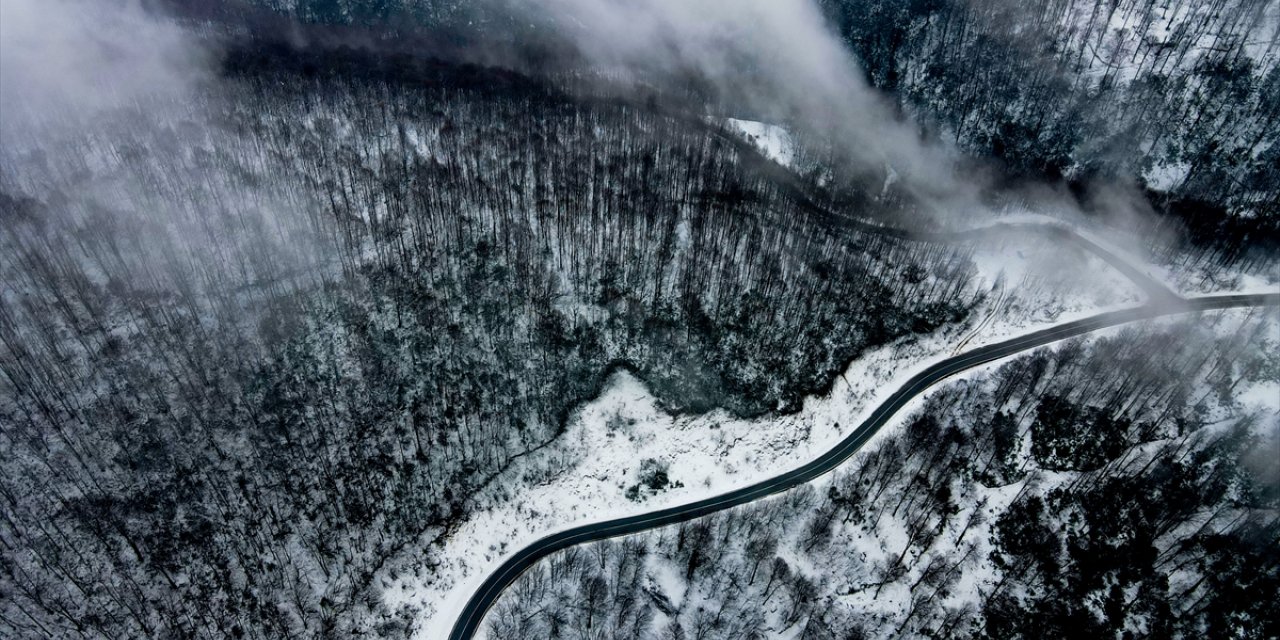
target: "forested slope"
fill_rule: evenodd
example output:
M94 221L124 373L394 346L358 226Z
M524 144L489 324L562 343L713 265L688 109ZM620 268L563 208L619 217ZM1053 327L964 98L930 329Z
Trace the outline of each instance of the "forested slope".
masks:
M1276 144L1280 118L1280 8L1266 0L1039 0L1013 3L996 0L820 0L830 26L853 53L870 83L894 102L925 138L955 144L961 151L992 166L998 182L1028 180L1034 183L1062 181L1081 191L1093 184L1136 183L1161 216L1146 220L1123 219L1122 224L1173 225L1220 266L1274 252L1280 239L1279 148ZM553 14L546 22L505 3L402 0L241 0L206 9L188 0L166 0L184 11L268 30L281 17L337 27L332 33L351 42L373 41L384 47L413 36L456 53L530 69L574 69L586 63L578 46L555 26L557 19L592 5L585 0L531 15ZM653 83L670 92L690 91L714 98L716 79L685 72L669 77L647 77L640 87ZM1158 244L1162 258L1176 263L1188 259L1188 252L1167 252ZM361 36L340 35L354 28Z
M718 124L740 114L708 88L741 80L597 68L565 39L495 3L377 0L156 0L145 14L183 33L139 58L138 79L104 77L52 100L5 93L0 143L0 635L18 637L400 637L413 628L412 609L387 612L377 581L400 566L439 567L437 546L475 506L479 488L515 501L539 469L508 473L514 460L556 445L568 416L621 367L641 378L665 410L762 416L795 411L868 349L966 320L979 299L969 247L874 229L915 224L923 214L886 159L812 133L849 114L837 108L797 135L796 172L778 166ZM1263 616L1238 589L1273 591L1275 496L1234 462L1255 441L1230 401L1236 385L1275 377L1257 318L1241 323L1243 339L1185 343L1156 331L1027 358L977 383L950 388L822 495L807 491L650 540L593 547L591 564L570 553L531 573L494 615L501 638L596 632L604 614L615 636L645 629L720 638L801 627L816 635L881 630L1015 634L1027 618L1071 624L1101 609L1089 630L1232 631ZM1142 177L1169 196L1161 205L1191 227L1196 252L1161 243L1167 260L1262 270L1275 263L1277 77L1269 4L1224 0L1199 13L1194 3L956 3L829 4L827 8L871 77L934 137L1003 164L998 177ZM818 615L820 604L882 591L910 614ZM994 593L951 598L948 583L976 567L1008 577ZM879 536L894 522L879 565L844 563L837 546ZM971 499L1015 485L1028 488L990 527ZM121 42L71 38L75 48L133 60ZM992 548L969 553L969 523L993 535ZM1131 524L1137 543L1105 528L1094 512ZM1166 507L1148 498L1172 485L1188 506ZM911 124L870 119L866 128L910 129L895 142L918 138ZM1194 403L1184 370L1216 392ZM1113 378L1106 358L1131 363L1141 375ZM1095 423L1113 429L1095 440L1077 437ZM194 58L169 67L153 58L182 53ZM958 562L937 545L953 533ZM931 168L965 164L930 157Z
M613 366L635 370L673 412L724 407L745 415L794 410L803 394L821 391L863 348L963 318L973 298L965 250L830 228L797 205L795 191L768 180L762 158L710 129L635 106L569 99L558 89L503 72L347 52L303 53L265 46L240 48L225 57L217 88L183 102L143 103L102 113L86 126L48 114L29 130L7 130L0 174L0 424L3 562L0 628L16 636L312 637L370 631L380 623L371 578L387 557L444 532L468 508L467 495L483 483L521 481L500 475L511 459L554 441L569 410L594 394Z
M1280 581L1276 485L1276 416L1265 398L1279 387L1274 316L1254 311L1124 330L1105 338L1075 341L1018 358L998 368L953 382L931 393L897 430L876 441L834 475L775 498L664 529L560 552L522 576L490 612L487 637L496 640L531 637L863 638L1214 637L1268 638L1280 628L1272 597Z
M1073 179L1129 177L1142 180L1153 192L1155 202L1186 225L1197 243L1214 246L1227 262L1256 242L1274 251L1280 216L1280 44L1280 8L1265 0L1222 0L1207 2L1176 0L1037 0L1026 2L975 0L823 0L836 28L858 57L874 85L894 95L909 114L974 155L994 157L1016 172Z

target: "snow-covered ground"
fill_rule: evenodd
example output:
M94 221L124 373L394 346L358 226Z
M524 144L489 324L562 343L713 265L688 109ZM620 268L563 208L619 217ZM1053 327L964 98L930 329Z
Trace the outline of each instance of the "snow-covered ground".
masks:
M1042 225L1046 227L1067 227L1078 235L1112 253L1179 296L1210 293L1280 293L1280 269L1273 269L1270 273L1252 274L1212 266L1173 268L1153 263L1143 248L1146 242L1132 233L1115 227L1097 228L1079 222L1076 210L1070 207L1051 215L1027 210L995 212L975 227L979 228L995 225ZM796 146L789 132L781 126L756 121L726 118L726 127L758 147L765 156L786 167L794 168ZM988 255L987 260L1022 262L1011 269L1031 276L1055 279L1068 279L1081 274L1066 272L1053 273L1054 262L1045 262L1042 255L1037 256L1037 264L1033 265L1026 258L1034 253L1025 247L1021 252ZM1117 282L1126 281L1117 271L1109 270L1106 281L1086 284L1099 285L1095 292L1104 297L1115 294ZM886 163L885 191L898 179L898 173ZM969 230L961 225L954 230ZM1110 304L1095 300L1096 304Z
M987 313L999 313L982 331L988 341L1009 336L1012 331L1052 323L1098 311L1140 304L1146 299L1141 289L1100 257L1077 244L1060 241L1034 229L1006 228L976 244L972 258L978 269L979 281L993 292L990 296L992 306L1004 296L999 310L987 309ZM969 346L978 346L984 342L979 340Z
M808 398L797 414L750 420L734 418L721 410L702 415L672 416L663 411L641 381L626 373L616 373L600 396L577 410L565 434L553 446L518 461L503 482L476 496L476 510L431 553L431 566L424 559L401 565L397 577L383 576L383 597L392 610L410 606L416 613L417 639L445 638L460 608L489 573L509 555L541 537L568 528L690 502L745 486L805 463L839 442L908 377L953 353L962 340L969 349L1105 310L1133 306L1143 301L1139 290L1109 265L1076 244L1050 241L1040 234L1014 231L980 244L973 257L978 269L975 285L990 293L967 325L952 326L923 338L906 339L872 350L851 364L827 396ZM672 485L658 492L641 490L635 500L627 498L627 489L641 483L641 465L665 465ZM518 497L509 494L512 484L521 484Z
M960 501L958 514L932 547L945 554L964 548L963 544L976 545L971 561L976 568L964 571L962 581L950 590L946 606L951 609L980 602L982 593L989 593L998 580L999 571L991 565L989 532L995 521L994 516L1003 512L1016 496L1025 490L1042 496L1077 479L1082 472L1055 472L1039 470L1010 485L990 488L974 484L975 492ZM1280 425L1280 384L1273 380L1246 380L1232 395L1230 401L1214 404L1210 411L1211 428L1221 428L1240 416L1254 415L1264 417L1254 427L1254 432L1265 436L1270 429L1272 439ZM878 598L868 589L840 598L841 602L859 612L898 622L907 613L902 607L913 598L906 585L916 582L914 572L885 587ZM865 558L869 563L881 559L889 552L895 552L906 545L906 535L899 523L888 518L875 535L852 541L842 541L841 552ZM1255 310L1236 309L1219 312L1220 321L1212 324L1213 330L1225 337ZM880 433L887 433L902 426L904 419L942 387L936 387L921 395ZM1003 360L961 373L957 378L978 378L996 369ZM964 544L957 540L971 513L984 510L987 517L977 521L964 537ZM1089 334L1090 339L1117 335L1124 327L1113 327ZM1177 323L1181 320L1177 315L1146 321L1149 326ZM1280 328L1275 313L1270 311L1272 329ZM1136 448L1155 450L1162 440ZM1194 393L1201 395L1206 391L1202 387ZM924 567L927 563L917 562L916 568ZM1053 349L1060 345L1047 345L1044 349ZM1150 453L1136 453L1139 458ZM869 443L868 450L876 445Z
M1178 290L1185 293L1249 293L1253 294L1270 293L1280 293L1280 265L1259 273L1248 273L1232 268L1225 268L1204 264L1191 264L1172 270L1166 270L1168 281L1175 283Z
M1223 43L1238 37L1242 39L1244 57L1256 69L1264 70L1256 76L1260 80L1280 54L1273 45L1280 26L1280 2L1266 2L1249 11L1252 20L1229 26L1228 32L1194 27L1212 19L1212 14L1231 10L1239 0L1226 0L1216 3L1192 2L1113 2L1102 20L1096 3L1080 1L1066 3L1060 15L1062 33L1066 35L1060 46L1062 51L1078 51L1082 48L1090 53L1077 58L1082 74L1094 82L1127 85L1138 80L1143 73L1171 77L1188 72L1195 65L1204 63L1200 55L1173 55L1171 65L1166 61L1153 68L1157 59L1152 50L1201 52L1221 50ZM1142 173L1146 183L1160 191L1179 188L1191 172L1191 164L1182 157L1160 157L1158 149L1151 149L1153 163ZM1268 149L1265 143L1250 149L1255 159ZM1198 121L1203 127L1209 123Z
M1073 211L1061 210L1053 215L1028 211L1001 212L972 227L956 226L956 231L988 227L997 228L1001 225L1041 225L1045 227L1064 227L1081 237L1101 247L1177 295L1280 293L1280 266L1258 273L1246 273L1237 268L1226 268L1212 264L1196 264L1180 266L1153 263L1152 258L1144 248L1145 242L1134 233L1112 226L1103 227L1093 226L1080 222ZM1115 282L1125 278L1113 270L1107 277L1106 289L1115 290ZM1045 263L1039 262L1040 271L1053 271ZM995 260L1007 259L1006 255L998 255ZM1022 256L1031 255L1028 251L1022 250ZM1060 275L1069 278L1070 274Z
M777 552L795 571L824 586L818 592L834 595L821 606L846 607L853 616L869 621L872 628L894 628L904 622L916 597L909 585L916 585L932 560L951 564L960 556L958 582L947 588L941 599L944 610L955 611L978 604L1001 581L1001 571L991 563L991 529L1010 503L1025 493L1042 496L1079 478L1082 473L1037 470L1018 481L1002 486L987 487L975 482L960 482L952 495L957 511L923 554L909 544L905 517L877 517L875 528L851 527L840 529L835 540L829 543L830 552L854 562L823 564L825 551L805 552L803 527L793 526L779 532L783 538ZM1264 437L1270 428L1272 443L1280 426L1280 384L1273 379L1246 380L1227 402L1215 402L1210 410L1211 428L1223 428L1244 415L1262 416L1254 430ZM701 599L709 598L712 611L720 601L718 594L693 593L670 558L651 553L646 559L648 572L655 577L653 588L686 612ZM912 414L946 386L940 385L917 397L842 469L856 470L864 456L878 447L881 441L902 428ZM1254 310L1230 310L1219 313L1211 326L1220 336L1230 336ZM996 384L990 373L1021 354L958 374L948 384L961 380L984 385ZM911 569L881 587L877 586L878 571L896 560L905 548L911 550L905 558ZM1125 458L1138 465L1165 442L1159 441L1139 445ZM795 491L812 490L812 496L828 496L831 474ZM770 627L771 637L790 638L800 637L804 625ZM1115 327L1088 334L1091 340L1120 334L1125 327ZM1145 322L1147 326L1173 325L1183 318L1171 316ZM781 603L769 602L766 619L776 622ZM1030 457L1030 442L1024 439L1023 460ZM739 557L725 566L745 566L748 562ZM1271 328L1277 328L1275 311L1271 311ZM1041 348L1051 350L1060 347L1060 343ZM650 543L660 533L650 533ZM793 516L789 523L802 522Z
M726 124L730 130L737 132L750 142L756 145L766 157L784 166L791 167L795 156L795 147L791 135L781 126L754 121L728 118Z
M833 537L814 547L807 535L809 516L828 506L832 488L848 488L848 473L855 472L933 396L953 384L978 385L991 395L1000 381L989 375L1001 362L965 372L915 399L840 471L761 502L775 502L768 518L779 524L777 555L797 574L807 578L823 601L815 606L826 613L840 610L869 629L903 628L921 597L937 598L938 611L970 611L1000 584L1004 576L992 560L992 528L1009 504L1023 494L1042 495L1076 481L1083 473L1032 469L1026 477L1003 486L991 486L956 477L950 497L955 508L936 538L924 545L909 543L908 526L917 511L878 513L873 523L864 520L831 529ZM715 543L715 566L725 572L721 577L688 582L684 577L688 564L674 549L675 526L638 534L650 552L644 555L644 591L662 604L648 628L663 629L673 620L665 611L679 611L685 630L700 610L719 611L732 601L721 590L753 564L740 541ZM1261 413L1269 419L1256 422L1258 430L1280 430L1279 388L1271 375L1266 382L1246 378L1233 399L1211 398L1210 429L1226 428L1236 419ZM761 604L758 590L750 596L761 617L756 628L770 638L801 638L805 624L787 623L787 598L765 598ZM1270 313L1269 328L1277 328L1275 311L1233 310L1213 314L1205 325L1226 338L1238 333L1246 318ZM1139 444L1121 457L1118 463L1131 469L1139 467L1168 440ZM933 581L921 592L914 590L939 563L956 571L956 583L941 588ZM929 456L909 459L910 468L899 470L894 496ZM1171 326L1176 331L1187 330L1182 317L1172 316L1144 322L1147 327ZM1116 327L1089 334L1089 340L1118 335L1127 328ZM1022 461L1030 460L1029 432L1023 431ZM750 519L762 503L753 503L736 514ZM1224 523L1233 519L1232 512L1218 518ZM843 474L846 478L831 487L830 482ZM886 571L898 565L901 575ZM1041 348L1058 350L1062 343ZM733 516L719 514L720 523ZM1183 589L1198 577L1192 574ZM523 613L531 613L527 600Z

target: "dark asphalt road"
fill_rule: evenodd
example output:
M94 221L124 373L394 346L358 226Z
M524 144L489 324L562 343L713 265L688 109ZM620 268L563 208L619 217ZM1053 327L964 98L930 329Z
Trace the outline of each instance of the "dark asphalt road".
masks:
M834 469L858 450L901 408L929 387L954 374L1007 356L1093 331L1136 321L1174 314L1253 306L1280 306L1279 294L1267 294L1206 296L1105 313L1049 328L1003 342L982 347L937 363L911 378L877 408L871 416L828 452L801 467L770 479L718 496L645 514L585 525L548 536L529 545L511 557L489 576L467 603L450 633L450 640L470 640L481 623L486 613L504 589L541 558L571 546L683 522L784 491L811 481Z

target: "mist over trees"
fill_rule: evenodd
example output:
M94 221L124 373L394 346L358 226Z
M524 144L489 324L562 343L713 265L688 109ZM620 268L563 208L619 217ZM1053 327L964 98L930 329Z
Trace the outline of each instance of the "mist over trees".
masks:
M441 535L468 510L467 495L487 483L519 481L500 475L511 459L553 444L571 408L592 396L615 366L637 371L673 412L725 407L745 415L797 409L802 395L821 391L864 348L962 319L973 300L966 249L836 229L800 206L795 188L769 179L768 161L716 130L634 106L569 100L554 88L505 74L349 54L314 55L269 48L229 54L219 91L159 122L131 109L102 115L91 137L59 136L57 120L27 134L5 154L0 245L5 288L0 320L5 561L3 624L18 635L318 636L366 631L378 621L371 578L385 561L426 534Z
M1236 1L1157 38L1157 5L1124 1L1081 14L1082 3L1047 2L1006 9L980 3L824 4L870 79L925 125L917 127L861 84L783 113L793 119L850 96L868 119L839 123L846 110L797 128L795 158L784 167L725 127L725 117L764 113L772 96L731 111L728 97L769 93L739 79L787 80L786 66L717 78L713 64L670 74L599 67L582 43L501 3L340 0L108 3L66 0L64 15L10 2L6 28L0 155L0 636L68 638L403 637L414 629L413 611L388 611L378 582L414 556L430 572L482 487L513 501L550 470L511 471L513 461L559 446L568 417L621 368L641 378L666 411L761 417L796 412L867 351L967 322L989 295L976 287L972 246L903 230L930 220L926 198L897 183L898 171L945 191L965 178L929 146L942 139L1005 163L996 182L1035 173L1077 180L1112 173L1147 177L1197 247L1150 239L1168 264L1257 273L1275 266L1275 42L1255 39L1267 7ZM1185 341L1174 331L1135 332L1021 358L991 375L949 387L829 485L648 536L568 551L531 571L491 614L495 637L745 637L785 628L822 638L881 632L1017 635L1032 617L1068 628L1098 610L1106 615L1091 630L1234 631L1269 614L1243 593L1275 592L1275 492L1238 462L1258 441L1230 401L1239 389L1276 378L1274 325L1249 316L1232 337ZM909 605L905 618L852 616L832 603L859 593ZM1001 587L958 607L952 588L978 566L1002 576ZM647 458L629 495L636 503L672 484L665 463ZM851 536L874 537L897 527L881 559L841 555ZM1027 491L985 514L973 498L1020 482ZM35 34L55 45L10 57ZM1142 24L1118 36L1102 24ZM1072 15L1083 31L1054 28Z
M758 3L712 2L701 12L664 0L610 8L594 0L542 0L529 4L430 2L391 0L320 0L281 4L265 0L230 5L225 10L238 18L283 15L313 23L360 30L362 37L346 41L385 48L414 33L434 33L427 41L469 43L449 53L527 71L576 69L620 57L633 67L620 75L636 80L633 89L660 85L666 93L689 92L726 110L793 120L799 131L819 143L852 136L859 144L835 140L837 148L883 180L886 161L917 190L943 186L931 196L973 208L964 191L992 178L956 171L944 150L914 139L948 143L989 164L995 180L981 198L1000 198L1009 181L1066 182L1081 197L1083 210L1123 227L1141 226L1140 236L1160 236L1169 225L1198 248L1154 246L1160 258L1179 265L1204 259L1226 266L1275 254L1280 236L1276 133L1280 116L1279 11L1266 0L1227 0L1222 2L1045 0L1029 3L946 0L919 2L822 0L818 4L827 21L754 29L726 16L722 30L689 26L717 13L773 16ZM850 59L834 51L802 58L804 67L842 69L803 77L748 43L752 37L778 37L828 51L828 39L849 49ZM1090 186L1134 183L1159 216L1117 217L1114 201L1091 206ZM684 44L649 42L627 32L627 21L643 33L655 22L669 25ZM828 95L828 85L865 82L896 104L897 116L860 88ZM622 28L599 15L624 14ZM778 2L801 13L807 2ZM737 65L714 52L731 50Z
M1280 121L1280 16L1274 3L1263 0L1230 0L1222 2L1040 0L1014 3L982 0L894 1L822 0L838 31L857 55L873 85L893 94L911 115L978 156L992 156L1016 171L1075 179L1122 176L1138 177L1153 191L1155 202L1187 227L1194 241L1231 255L1257 242L1274 253L1280 202L1280 145L1276 145Z

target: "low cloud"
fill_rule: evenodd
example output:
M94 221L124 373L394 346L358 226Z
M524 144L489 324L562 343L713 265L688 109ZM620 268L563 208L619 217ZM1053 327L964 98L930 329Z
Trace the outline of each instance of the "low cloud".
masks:
M724 104L740 106L744 112L786 122L824 140L838 141L839 149L863 167L884 172L890 166L912 186L937 191L956 190L952 158L943 148L922 141L914 125L898 117L891 101L868 85L854 57L829 27L816 5L808 0L540 0L534 3L510 2L513 10L526 12L528 21L546 24L574 43L587 58L605 70L648 74L693 75L713 85Z
M172 22L150 13L136 0L5 0L0 5L0 105L5 115L2 128L10 131L29 123L31 119L81 121L107 110L135 106L154 97L181 98L194 84L205 80L210 73L209 54L191 34Z

